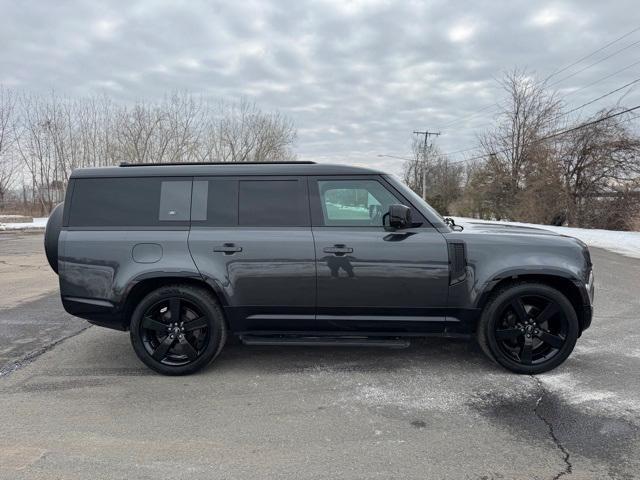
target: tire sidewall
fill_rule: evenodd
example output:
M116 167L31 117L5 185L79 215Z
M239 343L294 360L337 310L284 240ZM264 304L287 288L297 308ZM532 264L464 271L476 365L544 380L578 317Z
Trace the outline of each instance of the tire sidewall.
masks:
M176 286L162 287L145 296L135 308L131 318L130 329L130 339L135 352L140 359L150 368L165 375L184 375L194 373L209 364L219 352L224 334L224 321L215 300L205 291L199 288ZM141 337L141 321L147 309L158 302L173 297L180 297L194 304L206 315L209 332L209 341L205 350L194 362L181 366L172 366L164 364L156 360L147 352Z
M563 363L573 350L578 337L579 325L575 309L569 300L559 291L545 285L535 284L522 284L507 289L497 295L484 311L481 326L484 330L483 335L486 340L486 344L494 359L502 366L517 373L534 374L548 371ZM567 320L567 331L566 340L559 352L550 359L540 364L524 365L511 359L502 352L494 335L496 322L500 320L498 315L512 299L524 295L537 295L557 303L560 307Z

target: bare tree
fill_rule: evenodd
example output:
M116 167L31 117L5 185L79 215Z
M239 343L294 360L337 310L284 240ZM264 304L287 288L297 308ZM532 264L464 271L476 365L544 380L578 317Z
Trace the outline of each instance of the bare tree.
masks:
M6 195L16 174L17 168L17 163L14 157L14 148L16 137L16 96L14 92L0 85L0 209L3 208Z
M240 102L231 104L220 102L212 108L206 128L202 157L202 161L221 161L246 162L251 161L264 162L294 160L295 156L292 149L296 139L296 130L291 120L278 113L266 113L259 109L255 104L243 98Z
M222 161L268 161L289 160L295 158L292 148L297 135L292 121L278 113L264 113L253 103L243 100L237 103L212 102L185 92L173 92L159 102L138 101L130 105L117 105L105 95L73 99L60 96L53 92L46 96L24 93L18 97L5 90L0 90L0 187L5 190L18 165L28 177L28 184L23 185L23 197L30 195L32 204L39 205L40 212L47 213L62 197L73 168L112 165L122 162L148 163Z
M608 118L613 114L623 110L618 107L610 109L603 110L587 121L585 127L573 131L559 139L559 153L558 157L564 188L567 220L570 225L608 228L611 223L606 219L621 215L632 217L635 212L627 207L631 206L630 201L626 199L631 187L637 188L640 171L640 137L627 125L623 116ZM621 214L614 206L624 210ZM626 200L622 202L614 201L620 199ZM616 224L621 227L618 220Z
M500 202L501 211L495 212L499 216L513 216L519 193L524 187L525 173L530 162L536 157L540 139L555 128L559 115L561 103L553 93L549 93L544 83L539 82L525 71L516 69L505 74L500 84L508 95L502 110L498 115L496 126L480 137L480 146L488 158L487 167L493 171L487 172L500 183L499 190L507 196Z

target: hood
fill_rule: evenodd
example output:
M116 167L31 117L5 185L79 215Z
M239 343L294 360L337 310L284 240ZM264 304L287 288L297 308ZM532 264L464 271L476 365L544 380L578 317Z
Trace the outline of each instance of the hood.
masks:
M464 220L460 220L455 222L464 227L464 231L461 233L474 233L497 234L509 234L532 235L561 236L561 235L551 231L533 227L507 224L499 222L477 222Z

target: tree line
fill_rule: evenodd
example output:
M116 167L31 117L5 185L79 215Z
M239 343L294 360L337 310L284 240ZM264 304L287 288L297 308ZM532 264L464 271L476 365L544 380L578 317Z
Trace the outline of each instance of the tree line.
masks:
M418 193L422 191L423 177L427 182L427 200L443 214L489 219L507 219L534 223L628 230L640 230L640 135L631 121L635 115L619 103L609 106L586 118L570 121L572 111L567 109L558 94L526 71L515 70L505 74L500 83L506 98L492 123L477 139L478 147L468 154L471 158L453 161L436 148L430 147L425 163L420 142L414 141L412 158L404 165L404 180Z
M295 159L293 148L296 138L296 130L291 119L276 112L264 112L255 103L245 100L234 102L216 101L182 92L173 92L158 102L138 101L128 105L119 104L106 95L77 98L62 97L54 93L43 95L22 92L0 86L0 211L10 209L45 215L62 199L71 171L79 167L116 165L122 162L136 163L281 161Z

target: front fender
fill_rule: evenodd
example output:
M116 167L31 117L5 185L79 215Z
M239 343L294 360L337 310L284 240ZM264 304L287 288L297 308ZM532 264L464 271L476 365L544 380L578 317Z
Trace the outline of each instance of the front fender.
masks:
M579 291L585 305L590 303L588 291L586 286L591 267L587 262L581 245L572 238L559 236L499 235L458 234L458 238L464 239L467 249L468 261L467 270L468 274L465 281L450 287L449 307L477 309L482 307L488 296L496 285L506 279L527 276L538 278L558 279L565 282L571 282Z

